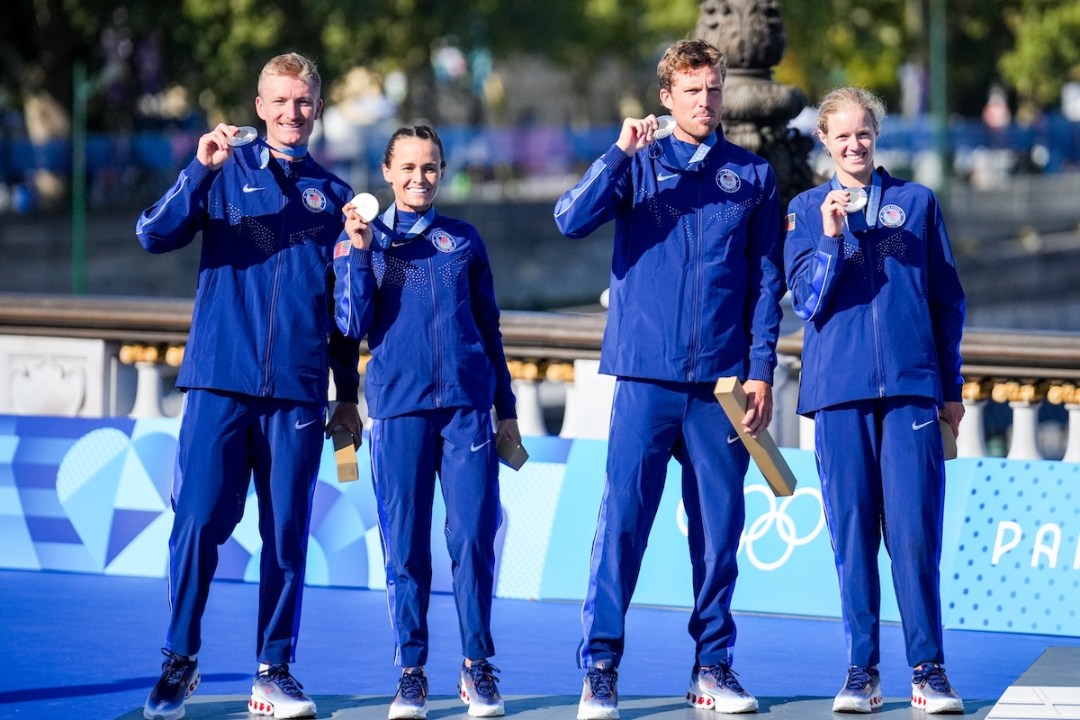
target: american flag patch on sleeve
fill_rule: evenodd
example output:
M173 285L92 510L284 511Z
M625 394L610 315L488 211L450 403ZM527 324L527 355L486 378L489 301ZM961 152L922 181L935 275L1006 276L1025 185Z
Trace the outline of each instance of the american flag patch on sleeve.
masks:
M795 216L794 212L786 215L785 222L785 232L791 232L795 227Z
M333 256L335 260L343 257L347 257L349 254L351 246L351 242L347 240L343 240L336 243Z

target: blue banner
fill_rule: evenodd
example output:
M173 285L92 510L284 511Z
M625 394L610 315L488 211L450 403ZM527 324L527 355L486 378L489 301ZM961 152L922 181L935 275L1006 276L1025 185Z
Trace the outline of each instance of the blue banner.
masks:
M82 419L0 416L0 568L166 577L172 516L170 497L179 420ZM1080 465L1050 462L1022 462L994 459L958 459L948 463L942 574L942 601L946 628L1080 636ZM531 458L519 472L501 466L502 521L497 539L497 596L507 598L580 601L587 586L592 543L603 488L606 442L533 436L524 440ZM745 484L747 519L739 550L740 575L733 601L735 610L826 617L839 616L838 588L813 455L803 450L782 450L799 482L793 497L776 498L752 465ZM307 584L382 589L386 583L366 448L360 448L360 481L339 484L330 442L326 443L315 497L307 575ZM634 599L639 605L692 606L690 569L677 463L672 462ZM242 522L221 550L218 578L257 581L260 548L254 490L250 492ZM450 591L450 566L441 531L445 513L437 492L432 537L435 591ZM885 550L881 554L883 620L899 620Z

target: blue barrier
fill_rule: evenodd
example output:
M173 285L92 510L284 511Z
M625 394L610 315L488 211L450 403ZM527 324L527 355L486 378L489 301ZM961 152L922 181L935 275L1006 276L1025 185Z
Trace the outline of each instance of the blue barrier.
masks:
M528 125L505 127L448 125L439 129L447 149L447 164L452 173L465 168L484 170L511 167L525 177L575 172L605 151L619 134L619 125L581 127L565 125ZM948 148L957 156L978 148L1008 150L1020 158L1028 158L1036 146L1046 149L1044 172L1059 172L1080 166L1080 122L1072 122L1059 113L1048 113L1029 125L1014 124L995 131L976 118L952 118L948 126ZM162 131L142 131L125 135L89 134L87 168L91 176L105 169L127 168L173 174L189 163L202 130L186 127ZM38 144L19 138L0 140L0 182L15 182L37 168L66 174L71 168L71 143L65 138ZM358 172L377 171L385 144L396 125L387 123L356 127L350 141L343 143L318 136L313 140L312 151L329 166L353 166ZM931 117L906 118L890 116L884 120L878 149L910 154L934 151Z
M0 416L0 568L165 577L171 519L169 496L179 424L177 420L83 419ZM942 573L942 600L946 627L1053 635L1080 635L1080 464L960 458L949 463ZM497 540L497 595L504 598L581 600L586 586L591 546L602 489L606 447L603 441L537 437L525 439L532 459L518 473L501 468L503 520ZM735 610L828 617L839 615L839 598L812 453L784 449L800 485L792 498L775 498L753 466L745 486L747 521L739 551L740 577L733 601ZM361 460L361 480L339 484L329 442L324 450L314 508L307 579L309 584L380 589L385 587L369 465ZM635 596L635 603L689 608L691 579L676 463L672 463ZM217 577L257 581L260 543L253 493L242 521L222 550ZM436 592L450 589L450 568L440 531L445 513L437 496L432 538ZM899 620L883 551L883 620Z

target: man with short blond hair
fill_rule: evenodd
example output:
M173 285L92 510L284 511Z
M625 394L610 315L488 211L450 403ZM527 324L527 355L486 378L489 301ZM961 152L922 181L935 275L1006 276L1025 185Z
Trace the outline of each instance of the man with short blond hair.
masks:
M172 498L175 515L169 546L171 615L161 676L149 694L143 713L148 720L174 720L184 715L184 701L198 687L202 619L221 544L226 542L241 519L250 483L254 479L262 540L256 656L259 663L247 711L279 718L315 716L315 704L290 673L299 628L311 506L327 427L344 426L359 439L361 428L356 407L358 344L339 335L332 318L333 247L344 221L342 209L352 196L350 187L307 155L307 143L322 109L317 66L302 55L291 53L272 58L260 75L255 107L267 130L262 138L223 122L200 138L196 155L165 195L140 216L135 231L142 246L153 254L186 247L201 232L201 261L191 330L177 384L186 394ZM328 370L332 368L338 404L327 426Z

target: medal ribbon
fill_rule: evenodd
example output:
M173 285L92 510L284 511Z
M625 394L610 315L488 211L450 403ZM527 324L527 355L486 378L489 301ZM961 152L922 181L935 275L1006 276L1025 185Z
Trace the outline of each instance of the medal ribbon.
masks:
M871 184L867 191L867 204L863 209L847 215L848 228L853 232L864 231L876 227L882 192L880 174L874 170L871 179ZM850 190L841 185L835 174L830 181L831 190Z
M374 219L371 223L384 234L401 243L410 242L423 235L432 223L435 217L434 206L430 207L427 212L419 216L410 229L404 234L394 229L395 225L396 209L392 203L381 216Z

